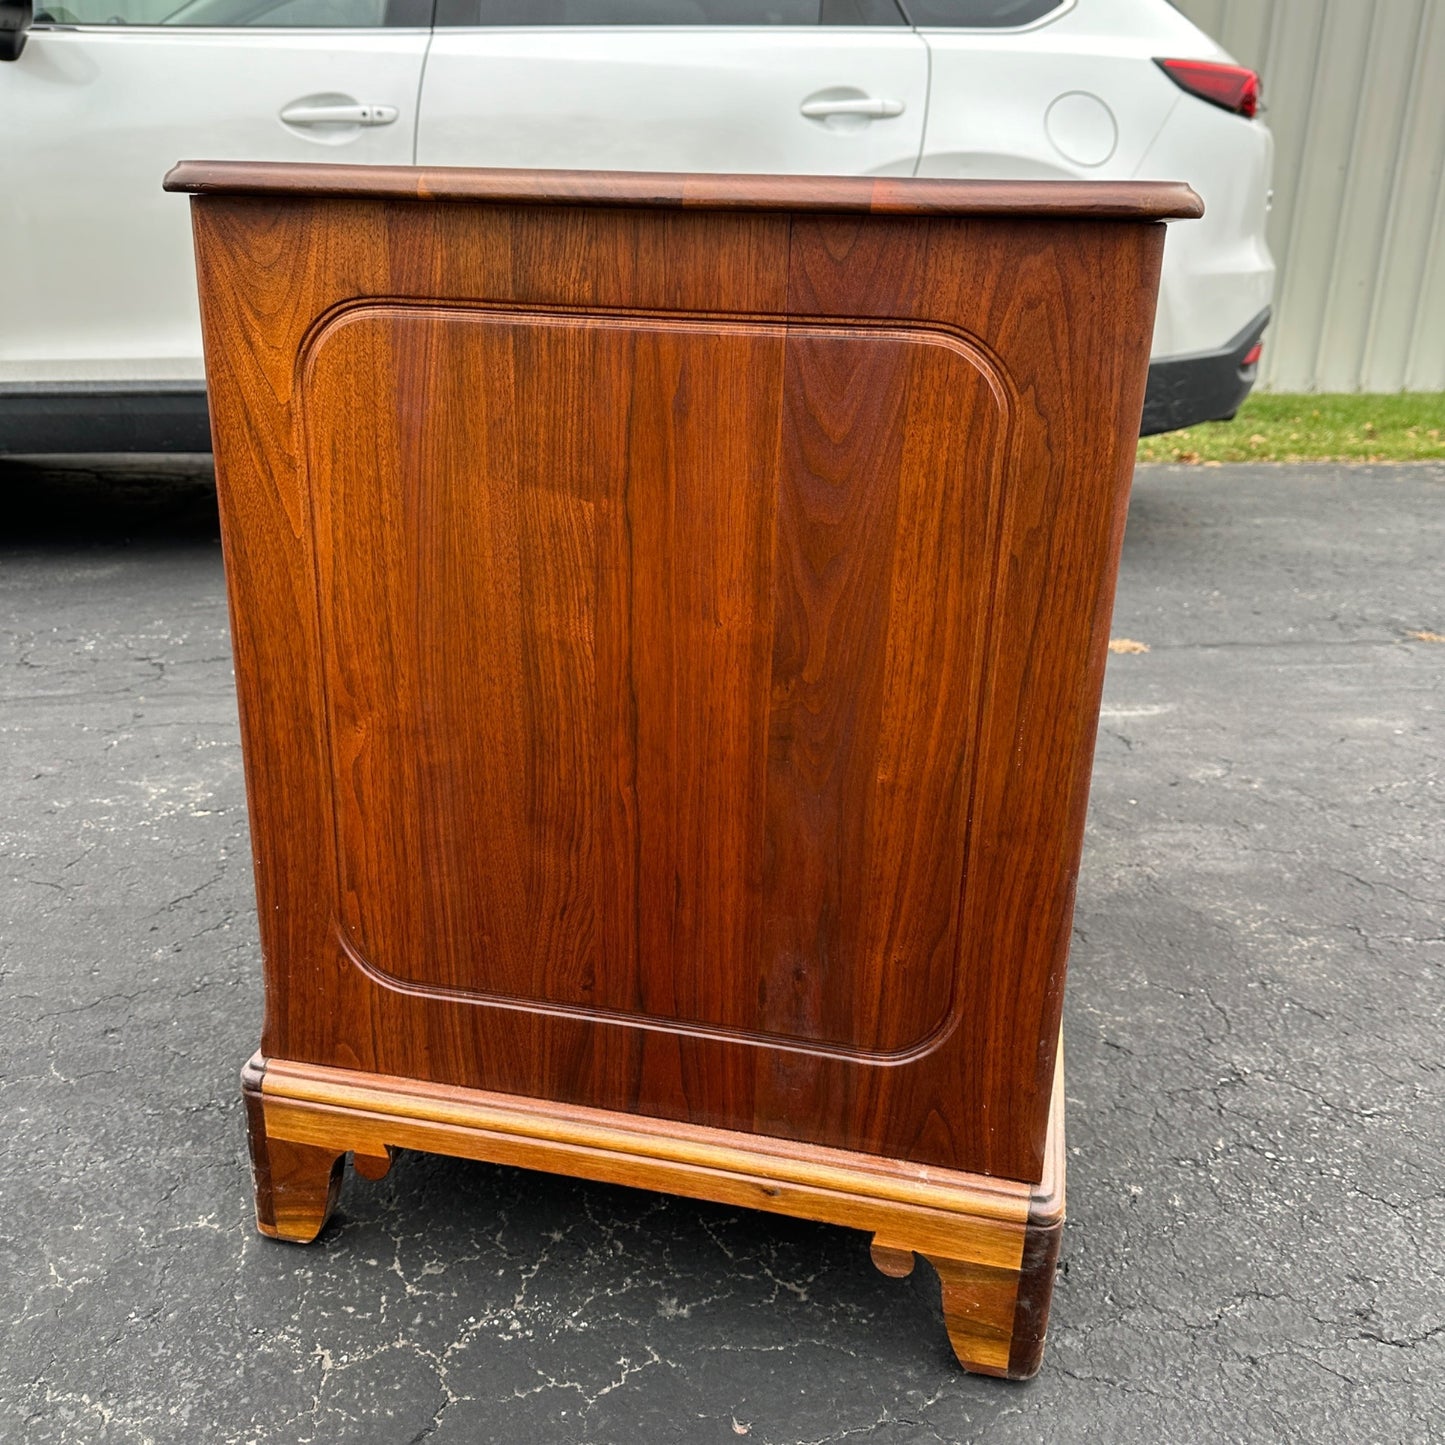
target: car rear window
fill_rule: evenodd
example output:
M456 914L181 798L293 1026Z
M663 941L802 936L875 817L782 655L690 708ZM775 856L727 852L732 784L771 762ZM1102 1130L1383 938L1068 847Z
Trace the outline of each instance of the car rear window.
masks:
M437 0L436 25L453 27L622 26L903 26L906 22L895 0Z
M1003 28L1023 26L1063 7L1065 0L901 0L910 22L921 28Z

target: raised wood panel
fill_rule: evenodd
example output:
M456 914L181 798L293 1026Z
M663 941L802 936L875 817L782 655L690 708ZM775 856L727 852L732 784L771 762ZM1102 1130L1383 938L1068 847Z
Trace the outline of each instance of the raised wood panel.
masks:
M991 367L952 337L920 330L382 307L346 310L308 348L300 399L316 538L341 932L357 965L441 996L539 1006L887 1054L920 1048L943 1029L954 1004L971 745L992 571L1005 394ZM380 404L348 406L358 390Z

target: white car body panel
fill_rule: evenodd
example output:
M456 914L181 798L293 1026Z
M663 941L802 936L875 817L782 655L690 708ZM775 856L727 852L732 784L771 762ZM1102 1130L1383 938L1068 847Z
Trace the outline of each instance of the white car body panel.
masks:
M1151 355L1156 361L1221 349L1270 304L1275 268L1263 239L1273 144L1267 128L1186 94L1153 62L1160 57L1231 61L1226 52L1161 0L1078 0L1029 27L1017 30L923 30L932 58L931 99L919 175L1050 179L1187 180L1205 200L1205 219L1170 227ZM1083 165L1058 147L1069 136L1048 125L1049 109L1059 97L1080 92L1100 102L1114 119L1117 141L1105 157Z
M418 164L816 174L913 174L919 158L928 94L928 51L917 34L906 28L539 27L534 29L438 29L429 54L418 131ZM799 106L818 96L892 101L902 106L900 114L874 119L859 117L805 118Z
M573 27L310 30L35 25L17 62L0 64L1 192L0 273L15 279L0 332L0 384L197 383L203 374L186 201L160 191L160 177L180 157L385 163L997 177L1188 180L1206 200L1206 219L1170 228L1153 349L1155 361L1219 351L1268 307L1275 273L1263 236L1273 146L1267 128L1186 94L1155 65L1155 57L1230 58L1164 0L1072 0L1020 29L784 27ZM393 124L325 131L287 127L278 113L299 99L329 96L397 108ZM877 119L806 119L799 106L822 93L897 101L902 112Z
M1171 227L1166 248L1152 351L1155 360L1210 351L1224 346L1272 303L1276 268L1265 239L1273 161L1273 140L1268 128L1181 95L1194 112L1185 119L1176 107L1131 175L1134 179L1165 180L1185 173L1206 204L1203 220Z
M0 274L27 281L8 290L0 330L0 381L200 380L202 373L194 264L186 198L161 191L164 173L181 157L408 164L412 161L417 95L429 32L376 29L349 31L97 27L32 31L20 60L0 66L0 119L7 138L0 150L0 195L5 196L5 219L0 228ZM303 98L330 94L399 108L393 124L305 131L283 124L279 111Z

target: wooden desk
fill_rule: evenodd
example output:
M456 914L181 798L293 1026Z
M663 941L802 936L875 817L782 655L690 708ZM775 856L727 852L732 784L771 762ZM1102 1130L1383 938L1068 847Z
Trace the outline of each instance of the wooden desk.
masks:
M260 1228L284 1239L314 1239L336 1199L345 1154L374 1179L398 1146L519 1164L826 1220L872 1231L878 1266L902 1275L920 1252L939 1269L954 1349L969 1369L1021 1377L1038 1368L1063 1208L1061 1076L1056 1041L1106 643L1167 218L1201 213L1185 186L403 170L191 162L167 178L192 201L266 975L262 1048L245 1072Z

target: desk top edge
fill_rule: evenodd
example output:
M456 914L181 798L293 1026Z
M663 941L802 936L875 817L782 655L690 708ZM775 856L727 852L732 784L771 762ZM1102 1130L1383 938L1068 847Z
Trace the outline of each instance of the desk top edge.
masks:
M1192 188L1181 182L1036 181L877 177L700 174L443 167L365 166L295 163L188 160L179 162L164 179L165 190L201 196L286 196L304 198L403 200L762 212L828 212L884 215L1045 217L1145 221L1198 218L1204 205Z

